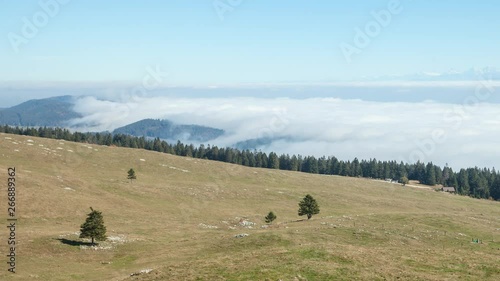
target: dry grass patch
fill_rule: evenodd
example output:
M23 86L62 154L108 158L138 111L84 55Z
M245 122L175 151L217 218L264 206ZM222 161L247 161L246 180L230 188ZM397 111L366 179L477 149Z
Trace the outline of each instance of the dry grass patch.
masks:
M428 189L404 188L399 185L362 179L251 168L223 163L181 157L141 150L100 146L29 137L0 134L0 171L14 165L18 171L18 207L19 223L18 274L11 275L5 270L0 271L0 280L279 280L500 280L500 203L438 193ZM77 235L90 206L102 212L111 240L102 244L112 246L99 250L86 249ZM309 192L319 203L321 212L308 221L297 217L298 203ZM263 229L265 215L272 210L278 217L271 227ZM129 168L136 170L137 179L130 183L126 177ZM0 202L6 202L6 193L1 193ZM254 223L250 225L240 224L241 219ZM6 220L5 212L0 212L0 220ZM475 238L481 239L482 243L470 243ZM242 232L249 236L235 239Z

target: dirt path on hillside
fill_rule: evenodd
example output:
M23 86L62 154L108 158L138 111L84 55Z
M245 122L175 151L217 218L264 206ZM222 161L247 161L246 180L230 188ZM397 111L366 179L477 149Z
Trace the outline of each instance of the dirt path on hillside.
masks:
M420 186L409 184L407 184L403 187L411 187L423 189L432 189L431 187L427 186ZM401 185L401 183L394 182L390 182L383 180L375 179L371 179L374 181L383 182L391 184L394 184Z

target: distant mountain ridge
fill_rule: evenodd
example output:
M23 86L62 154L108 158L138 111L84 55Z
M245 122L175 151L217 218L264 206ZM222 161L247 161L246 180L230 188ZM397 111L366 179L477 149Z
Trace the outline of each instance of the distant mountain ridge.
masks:
M481 79L487 80L500 81L500 71L495 68L491 67L485 67L483 68L471 68L464 71L457 71L453 69L445 72L420 72L412 74L396 75L386 75L371 77L367 77L366 76L367 80L382 81L393 81L397 80L410 81L473 81Z
M78 124L78 126L72 126L70 122L71 120L85 117L73 109L79 97L71 96L59 96L43 99L33 99L12 107L0 109L0 125L4 125L26 127L59 127L71 129L78 129L84 127L89 124ZM127 134L135 136L143 136L153 138L158 138L171 141L176 141L205 142L216 138L224 134L224 130L204 126L194 125L175 124L169 120L149 119L144 119L128 125L118 128L113 131L114 134Z
M73 110L74 103L76 98L72 96L61 96L44 99L38 99L30 100L15 106L8 108L0 109L0 123L5 125L18 126L37 126L66 127L69 120L82 117L82 116Z
M113 131L113 134L126 134L141 137L141 136L155 138L157 137L161 139L170 140L185 140L199 142L204 142L218 138L224 134L224 130L208 127L196 125L178 125L168 120L152 119L144 119L137 122L118 128Z

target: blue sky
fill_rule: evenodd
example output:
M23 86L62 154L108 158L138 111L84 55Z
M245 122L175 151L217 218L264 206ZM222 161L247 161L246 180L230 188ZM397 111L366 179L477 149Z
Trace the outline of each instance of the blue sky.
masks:
M167 83L175 85L200 85L287 82L315 82L357 80L367 76L406 74L421 72L443 72L453 69L461 71L474 67L500 67L499 7L496 1L426 1L397 0L400 12L391 14L390 22L378 30L361 49L355 43L356 28L364 29L375 21L372 11L388 10L391 0L354 1L244 0L217 0L121 1L65 0L66 4L61 4L55 0L29 1L0 0L0 62L0 81L140 81L148 66L158 66L169 74ZM57 3L58 11L48 17L48 22L39 27L32 38L23 37L24 17L34 24L34 16L46 13L40 3ZM340 47L343 42L360 50L347 61ZM233 6L220 17L213 3ZM18 53L11 42L14 35L25 38L23 43L17 43Z
M107 130L146 118L165 118L180 124L197 124L221 128L229 133L216 143L227 146L271 130L276 140L263 150L308 155L336 155L342 159L369 158L415 162L413 156L420 155L419 159L453 167L480 166L497 166L500 153L497 149L500 121L500 98L497 93L500 86L500 6L497 1L433 0L374 0L368 1L300 0L182 0L144 1L46 0L30 1L0 0L0 107L8 107L29 99L63 95L86 96L78 98L75 108L83 116L79 124L92 124L92 131ZM447 142L434 142L431 150L427 144L436 130L446 132ZM150 87L151 69L159 69L161 85ZM475 71L487 67L487 71Z

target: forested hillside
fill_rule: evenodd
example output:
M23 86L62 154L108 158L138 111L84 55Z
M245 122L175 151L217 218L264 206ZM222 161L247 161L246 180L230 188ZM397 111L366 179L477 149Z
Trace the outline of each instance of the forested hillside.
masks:
M158 138L168 140L177 140L179 139L197 142L204 142L212 140L222 135L225 132L222 130L203 126L193 125L178 125L168 120L150 119L145 119L140 121L118 128L113 131L114 134L125 134L140 137Z
M55 126L62 127L67 125L68 120L81 117L80 115L73 110L73 103L74 97L70 96L61 96L45 99L31 100L9 108L0 109L0 124L4 124L14 126Z
M500 200L500 175L495 169L483 168L462 168L458 172L449 167L442 168L430 162L426 164L419 162L411 164L393 161L382 161L374 159L362 160L355 159L351 161L340 160L333 156L317 158L313 156L289 155L278 155L273 152L268 154L260 151L240 150L233 148L201 145L197 147L181 143L171 144L157 138L150 140L144 137L135 137L123 134L95 133L89 133L71 132L67 129L55 128L25 128L2 126L0 132L34 136L103 145L137 148L183 156L213 160L253 167L298 171L309 173L381 179L393 179L398 180L402 177L406 177L410 180L416 180L423 184L432 186L437 184L456 187L458 194L479 198Z

